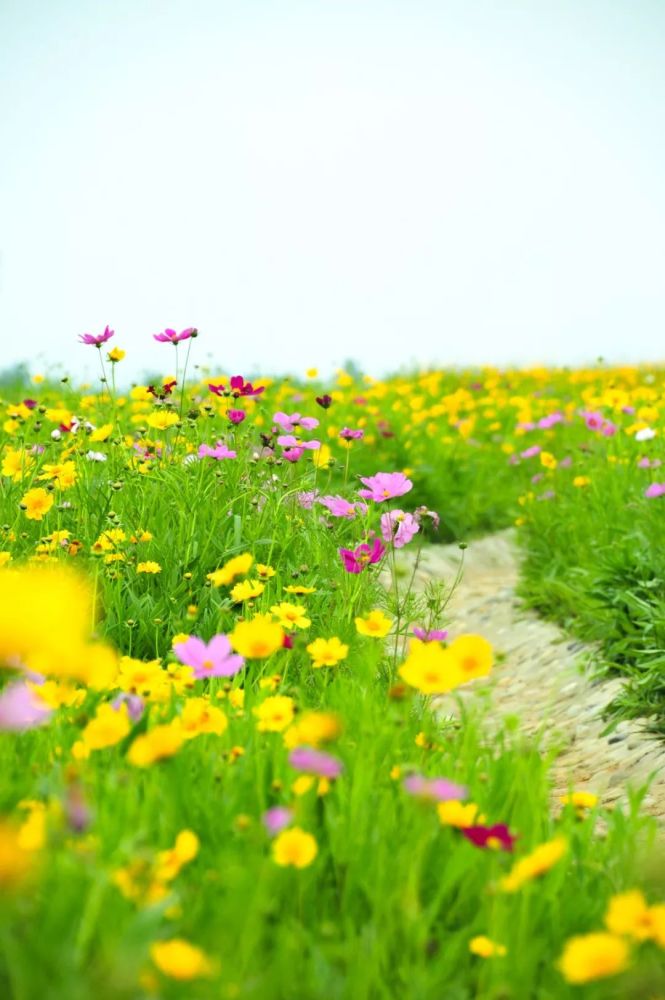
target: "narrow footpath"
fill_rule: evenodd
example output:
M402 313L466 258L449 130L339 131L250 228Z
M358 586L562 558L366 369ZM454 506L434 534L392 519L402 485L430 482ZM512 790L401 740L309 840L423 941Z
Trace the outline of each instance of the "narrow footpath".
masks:
M622 684L621 678L593 678L592 664L594 649L572 638L522 605L515 593L519 574L519 553L511 530L471 542L465 552L462 578L447 608L451 637L465 632L480 633L492 643L498 660L487 682L476 681L465 690L464 697L478 697L479 687L486 685L490 688L491 707L490 718L520 716L522 731L528 735L540 734L544 747L559 749L553 768L554 796L562 795L570 788L595 792L606 807L626 799L627 789L643 787L652 778L642 809L665 823L665 743L644 733L644 720L622 721L612 733L602 735L608 723L602 719L603 709L614 699ZM424 548L415 574L414 587L420 592L430 580L438 580L450 587L456 576L462 554L457 544ZM399 556L404 570L413 568L414 554L405 549ZM452 711L450 698L441 698L440 711Z

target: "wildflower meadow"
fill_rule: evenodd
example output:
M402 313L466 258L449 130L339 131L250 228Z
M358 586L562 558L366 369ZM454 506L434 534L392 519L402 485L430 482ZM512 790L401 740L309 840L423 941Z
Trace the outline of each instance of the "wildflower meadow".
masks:
M204 368L197 355L206 334L190 328L154 334L154 381L139 383L119 336L109 327L78 339L99 367L99 378L85 386L37 372L2 383L0 533L0 997L15 1000L236 1000L537 1000L665 997L665 880L659 823L642 808L647 786L614 807L588 789L552 796L552 752L523 731L518 717L496 718L491 701L493 670L504 654L482 635L459 630L448 605L456 580L443 579L416 593L401 556L444 542L460 543L513 526L524 558L520 590L524 602L598 648L598 671L626 679L606 721L639 718L655 740L665 737L665 478L663 370L653 367L409 372L378 380L349 367L327 383L313 370L282 378ZM465 697L481 685L488 698Z

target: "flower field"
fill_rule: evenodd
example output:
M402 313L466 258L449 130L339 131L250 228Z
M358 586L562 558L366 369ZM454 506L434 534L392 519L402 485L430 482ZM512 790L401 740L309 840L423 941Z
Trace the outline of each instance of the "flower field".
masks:
M379 380L348 370L325 384L315 371L281 380L197 368L197 330L165 331L155 337L155 365L164 374L150 385L131 383L130 362L109 329L79 338L100 366L100 382L78 387L42 376L2 385L0 532L0 997L15 1000L106 1000L226 998L309 1000L532 1000L664 997L665 886L655 821L640 812L640 793L616 809L577 789L552 802L548 755L509 718L487 730L483 708L461 699L457 716L437 714L437 695L450 697L487 676L501 654L480 635L460 633L446 611L452 579L417 596L400 575L399 549L467 539L515 524L525 557L521 589L526 602L598 647L604 669L627 679L612 718L640 717L656 736L665 734L664 371L654 368L410 373Z

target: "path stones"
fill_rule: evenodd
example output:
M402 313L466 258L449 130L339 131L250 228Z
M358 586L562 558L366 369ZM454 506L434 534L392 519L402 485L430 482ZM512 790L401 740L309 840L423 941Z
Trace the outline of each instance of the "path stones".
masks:
M622 720L609 734L601 713L618 694L623 683L620 678L601 679L590 674L589 665L593 663L593 648L570 637L520 604L515 592L519 575L519 553L511 530L471 542L463 553L456 545L436 546L423 550L414 579L415 590L422 590L431 579L452 584L464 555L464 575L448 607L451 637L464 632L476 632L487 638L504 657L496 664L487 682L475 682L463 690L463 697L474 698L490 689L491 709L487 719L518 715L523 733L540 734L548 748L561 748L553 766L553 795L557 798L571 788L594 791L605 805L626 800L628 788L642 788L652 779L642 807L665 823L665 745L644 732L645 720ZM407 572L413 568L415 553L404 550L398 555ZM446 697L439 699L441 712L447 715L455 711L454 701Z

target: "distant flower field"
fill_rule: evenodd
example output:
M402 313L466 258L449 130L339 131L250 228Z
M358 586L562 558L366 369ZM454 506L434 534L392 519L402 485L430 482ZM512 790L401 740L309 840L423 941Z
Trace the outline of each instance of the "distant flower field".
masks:
M548 758L512 718L486 728L482 709L460 700L457 716L437 716L437 695L450 697L490 673L499 654L482 635L461 633L446 612L452 579L417 595L400 581L396 552L515 526L525 554L522 594L533 606L599 646L605 667L627 678L615 715L640 716L651 729L665 735L663 370L652 368L411 373L378 380L347 371L326 385L315 372L283 380L194 369L198 332L193 328L154 335L159 381L129 387L125 354L110 328L80 337L80 349L98 354L101 381L79 388L41 376L3 389L0 525L0 998L63 1000L242 998L277 1000L532 1000L663 997L665 881L658 869L656 824L641 813L639 793L622 809L575 788L552 805Z

